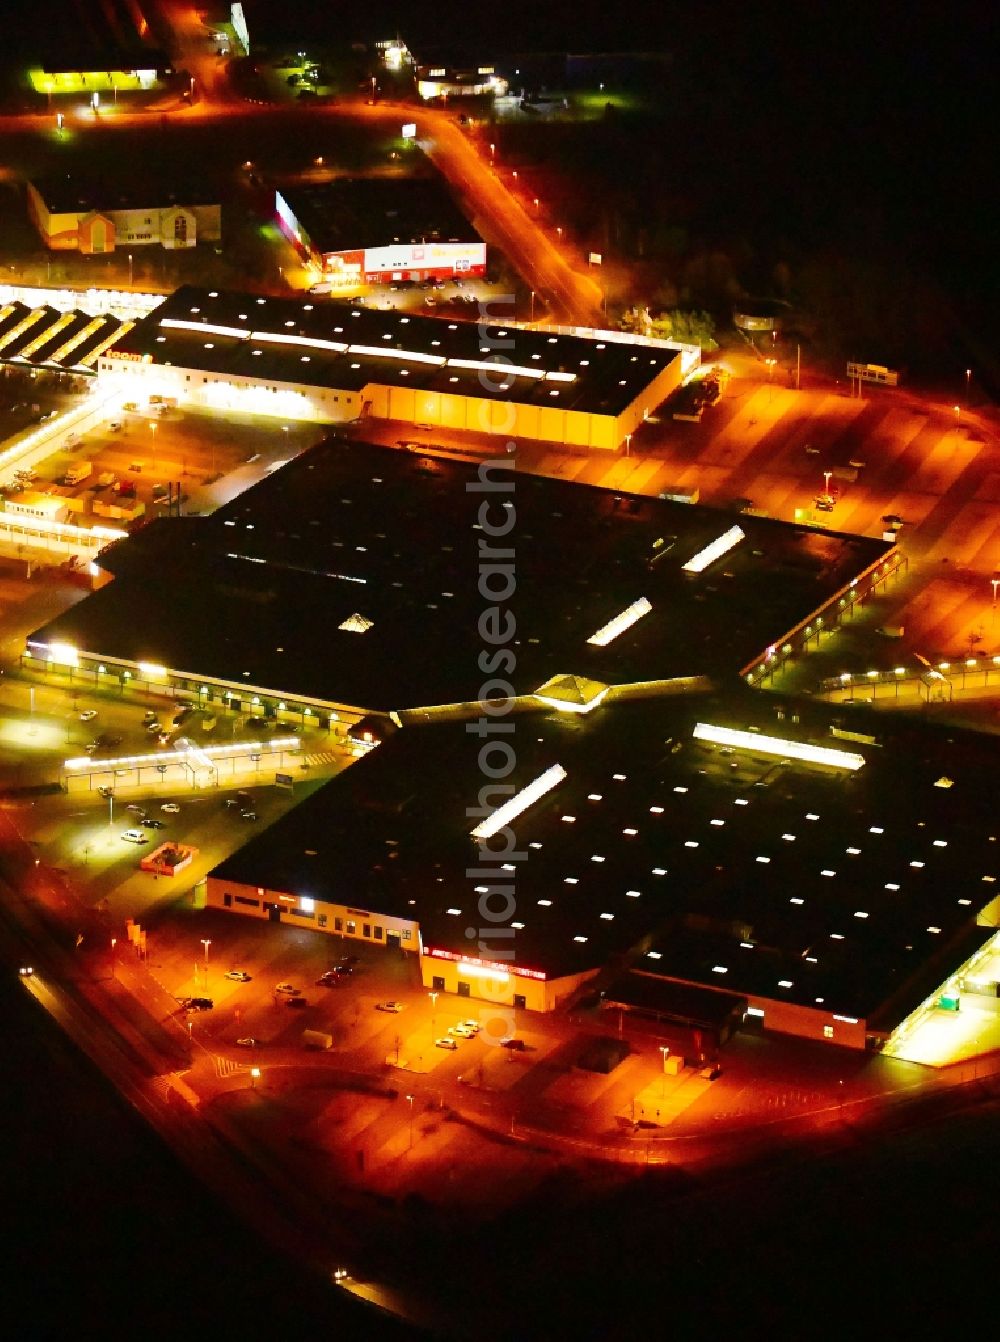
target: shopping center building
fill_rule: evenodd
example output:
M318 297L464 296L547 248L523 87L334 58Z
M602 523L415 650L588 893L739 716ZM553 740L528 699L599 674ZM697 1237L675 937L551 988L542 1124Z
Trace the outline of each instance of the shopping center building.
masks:
M120 382L123 400L138 401L153 395L179 405L338 424L370 416L410 425L617 451L699 362L696 349L608 333L568 335L541 328L521 328L484 316L480 322L457 321L317 299L279 298L187 287L177 290L100 358L99 373Z

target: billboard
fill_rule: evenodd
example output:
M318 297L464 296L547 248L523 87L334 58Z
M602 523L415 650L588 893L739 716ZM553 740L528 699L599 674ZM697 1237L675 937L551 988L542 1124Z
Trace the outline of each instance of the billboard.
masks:
M481 242L433 242L389 245L364 249L364 271L366 276L390 275L395 274L405 278L410 272L441 272L478 274L484 271L486 263L486 244Z

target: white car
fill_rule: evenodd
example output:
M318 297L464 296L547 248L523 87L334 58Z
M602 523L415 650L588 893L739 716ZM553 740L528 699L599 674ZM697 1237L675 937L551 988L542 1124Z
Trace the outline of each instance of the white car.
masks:
M143 844L149 841L149 836L144 831L137 829L128 829L122 833L121 838L125 841L137 844Z
M383 1012L397 1014L402 1011L403 1007L402 1003L396 1000L392 1000L376 1004L376 1009Z
M173 802L162 803L160 810L169 814L175 814L179 813L180 808L178 804Z
M457 1051L458 1045L454 1039L446 1037L435 1040L435 1046L439 1048L451 1051Z
M80 712L79 719L82 722L88 722L93 720L97 715L97 709L87 709Z
M276 985L273 991L278 994L283 994L292 997L300 996L300 990L289 983L281 983Z
M245 971L233 969L227 972L224 977L228 980L240 983L246 983L251 981L251 975Z
M477 1031L471 1030L465 1022L461 1022L449 1028L449 1035L453 1035L461 1038L470 1039L475 1037Z
M460 1023L463 1025L475 1035L479 1034L481 1027L479 1021L472 1019L467 1019Z

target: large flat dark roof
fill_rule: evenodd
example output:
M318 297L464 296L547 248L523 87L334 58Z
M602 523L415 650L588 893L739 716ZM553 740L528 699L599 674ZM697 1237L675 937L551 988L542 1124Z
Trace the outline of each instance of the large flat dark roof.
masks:
M260 482L207 519L163 519L106 553L105 564L117 577L33 635L42 642L62 641L94 653L376 710L412 708L477 699L482 685L480 615L494 602L480 590L480 547L489 541L479 522L480 504L489 497L488 523L502 527L513 508L514 593L501 603L513 616L511 684L523 695L563 673L611 685L702 674L727 679L889 549L882 541L811 531L768 519L740 517L747 539L700 576L682 572L682 564L735 523L732 514L663 500L617 495L601 488L514 473L506 458L487 474L512 489L489 496L475 491L480 467L332 437ZM644 598L651 611L603 647L588 641L615 616ZM339 628L354 613L373 623L365 634Z
M458 321L311 298L278 298L184 286L136 324L111 353L121 352L166 364L233 377L271 378L300 386L349 388L375 383L617 417L660 373L682 355L672 348L559 334L541 329L521 329L496 321Z
M695 722L706 721L837 747L828 730L845 712L831 705L791 706L772 696L745 691L724 697L605 705L584 720L535 715L513 719L516 768L509 780L518 790L558 763L568 776L512 824L520 855L508 877L516 892L513 945L517 964L556 976L605 965L612 957L639 950L636 968L736 994L783 1000L893 1027L993 929L976 927L976 916L996 894L1000 877L1000 829L994 805L995 744L980 737L880 717L860 729L877 735L879 745L858 747L867 763L854 774L745 751L728 752L692 739ZM467 808L476 806L483 780L478 759L480 739L458 724L404 729L218 868L218 876L415 918L427 947L476 953L465 929L483 927L475 874L478 856Z
M438 178L392 178L336 178L329 182L281 187L279 191L316 250L323 253L378 247L394 243L406 244L434 241L478 242L478 234L455 204L444 182Z

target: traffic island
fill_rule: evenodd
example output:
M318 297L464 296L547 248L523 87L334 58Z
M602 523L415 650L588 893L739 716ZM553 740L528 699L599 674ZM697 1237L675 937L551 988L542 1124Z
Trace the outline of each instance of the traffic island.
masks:
M199 849L167 841L141 858L140 869L158 875L174 876L187 867L198 854Z

